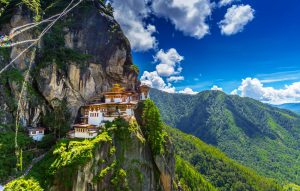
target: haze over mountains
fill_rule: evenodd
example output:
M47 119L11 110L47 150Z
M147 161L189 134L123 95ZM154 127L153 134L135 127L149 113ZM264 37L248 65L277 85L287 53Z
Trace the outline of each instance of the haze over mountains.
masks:
M249 167L253 168L259 173L268 177L275 178L285 183L292 182L300 183L297 174L300 168L300 162L298 158L300 155L300 116L290 111L274 107L249 98L242 98L238 96L227 95L220 91L205 91L196 95L170 94L153 89L150 94L151 98L155 101L161 112L163 120L168 124L181 130L187 133L195 135L205 142L214 145L224 152L230 157Z
M287 109L297 113L300 114L300 103L290 103L286 104L278 105L275 106L283 109Z

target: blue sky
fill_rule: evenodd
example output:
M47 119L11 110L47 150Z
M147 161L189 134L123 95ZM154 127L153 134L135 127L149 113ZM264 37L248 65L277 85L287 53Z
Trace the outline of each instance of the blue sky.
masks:
M230 4L220 7L220 1L198 0L190 0L190 5L186 5L183 0L168 0L168 5L163 5L162 0L156 0L148 1L143 5L138 6L136 1L144 2L140 0L128 0L124 1L116 0L112 3L115 7L115 16L129 39L134 49L133 53L134 63L140 67L140 77L146 71L151 72L156 71L168 87L172 87L176 93L190 87L194 92L210 89L214 86L220 88L228 94L232 93L255 98L262 101L273 103L300 102L300 87L298 83L300 79L300 2L296 0L285 1L281 0L248 1L244 0L222 0ZM173 65L175 70L172 75L160 75L157 65L167 61L163 55L158 56L158 52L167 54L169 49L174 49L179 56ZM238 22L237 31L225 34L221 32L220 23L231 9L244 11L245 17L236 11L230 15L234 18L229 22ZM147 32L139 39L135 39L139 34L132 35L134 31L142 31L135 28L136 23L128 23L128 20L140 22ZM187 14L194 11L195 21L181 19ZM167 82L170 76L181 76L184 80ZM199 20L199 28L208 27L207 33L195 32ZM154 39L152 46L139 44L135 42L149 42ZM131 9L133 14L123 14L125 8ZM189 11L179 10L185 6ZM202 9L205 5L209 5L209 9ZM201 5L202 8L193 8L193 6ZM127 19L125 23L118 16ZM183 6L176 7L176 3ZM128 1L124 9L124 3ZM142 10L139 14L137 10ZM180 11L180 16L176 15ZM156 29L151 29L150 25Z

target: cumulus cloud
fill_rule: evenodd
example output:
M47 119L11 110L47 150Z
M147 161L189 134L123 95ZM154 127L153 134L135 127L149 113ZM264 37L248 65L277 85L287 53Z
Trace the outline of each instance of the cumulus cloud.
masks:
M254 19L254 14L255 10L249 5L233 5L232 7L228 8L223 20L219 22L219 26L221 30L221 33L225 35L232 35L241 32L248 23Z
M229 94L234 95L238 95L238 91L239 90L235 89Z
M172 75L176 75L180 73L182 71L182 67L180 67L180 62L185 58L179 54L178 53L175 48L171 48L171 49L165 52L165 51L161 49L156 55L154 58L155 62L156 62L160 63L156 66L156 69L157 73L161 76L167 77Z
M224 90L216 85L212 85L214 86L210 89L213 90L222 91Z
M151 72L145 71L140 79L142 84L145 84L153 88L154 88L171 93L175 93L175 87L173 87L170 83L166 84L162 77L160 77L156 71Z
M180 62L185 58L179 54L176 49L172 48L166 51L162 50L158 51L154 57L154 62L158 63L156 66L156 71L151 72L145 71L143 74L141 78L141 82L150 86L150 87L154 88L171 93L175 93L176 91L175 87L171 84L174 83L184 80L184 77L179 75L182 71L182 67L180 66Z
M113 0L112 5L114 8L114 16L115 18L121 26L125 34L129 40L133 49L136 51L145 51L154 48L157 44L157 40L153 35L156 31L155 25L147 24L143 20L148 17L150 12L150 9L147 4L147 1L143 0Z
M209 34L209 27L206 22L207 18L211 15L213 6L210 2L210 0L152 0L152 8L155 15L169 19L174 25L177 30L181 31L185 34L199 39L203 38L205 35Z
M236 1L239 1L237 0L220 0L218 4L220 8L221 7L226 6L231 4Z
M177 93L188 94L194 95L198 93L198 92L193 91L191 88L186 88L182 90Z
M171 82L175 82L176 84L176 82L184 80L184 77L182 76L172 76L166 79L168 80L166 81Z
M278 104L291 103L300 102L300 82L296 82L290 85L286 85L284 88L280 89L276 89L272 87L264 87L263 83L258 79L256 78L245 78L247 79L243 79L241 84L238 89L233 92L243 97L250 97L258 100L264 102L272 104Z

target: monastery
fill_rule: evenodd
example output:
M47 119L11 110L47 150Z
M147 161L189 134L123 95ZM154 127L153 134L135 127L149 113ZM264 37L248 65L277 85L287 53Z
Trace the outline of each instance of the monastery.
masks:
M92 138L98 135L99 130L104 126L106 122L112 122L115 118L121 117L125 119L129 119L134 116L134 111L139 101L149 98L149 90L150 88L146 85L141 85L137 91L129 91L124 88L118 84L114 84L110 92L105 92L102 100L100 96L93 99L91 103L82 107L81 123L73 125L73 130L68 133L68 138Z

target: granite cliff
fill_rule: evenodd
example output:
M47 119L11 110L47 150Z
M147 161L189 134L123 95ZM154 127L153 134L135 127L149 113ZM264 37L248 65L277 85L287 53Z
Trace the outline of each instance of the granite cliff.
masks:
M34 126L41 123L43 116L56 110L58 104L64 103L68 108L69 115L67 120L71 122L75 119L79 107L95 96L100 94L105 91L109 90L114 82L131 89L135 89L138 82L137 80L138 70L132 62L131 50L129 42L123 33L119 25L103 4L92 1L84 1L82 4L73 10L56 24L52 28L39 43L35 52L31 50L19 58L10 69L1 75L0 87L0 120L3 125L12 123L16 115L16 110L24 72L28 69L31 59L34 66L32 70L29 84L21 102L20 121L23 126L32 125ZM11 29L18 26L26 24L34 20L34 13L24 5L21 4L18 6L9 7L7 11L2 15L6 16L0 20L1 23L0 28L1 33L8 34ZM1 49L0 54L0 65L2 69L13 58L25 48L25 44L8 49ZM47 18L52 15L59 12L68 1L58 1L56 4L50 0L49 3L41 3L41 9L45 10L43 17ZM37 29L29 30L17 36L14 41L33 39L38 35L41 29Z

